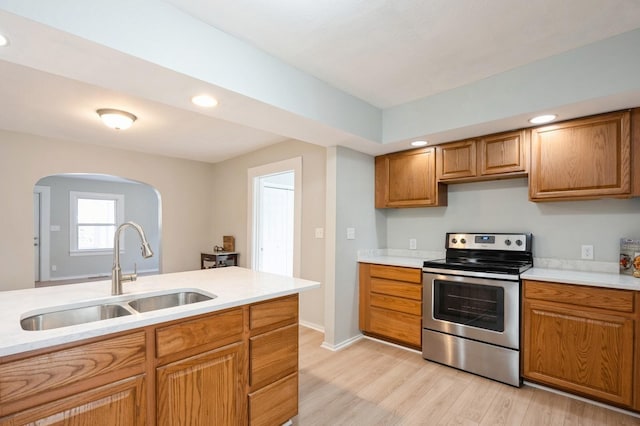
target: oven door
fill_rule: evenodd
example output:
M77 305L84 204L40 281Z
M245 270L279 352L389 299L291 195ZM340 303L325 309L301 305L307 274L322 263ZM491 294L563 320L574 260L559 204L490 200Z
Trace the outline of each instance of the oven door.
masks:
M423 328L514 349L519 349L520 307L520 280L513 281L424 272L423 276L424 290L423 317Z

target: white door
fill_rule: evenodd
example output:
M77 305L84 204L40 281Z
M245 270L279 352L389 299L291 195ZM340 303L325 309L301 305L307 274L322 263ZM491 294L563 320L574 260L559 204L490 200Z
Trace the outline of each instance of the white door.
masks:
M34 192L33 195L33 212L34 220L33 224L34 230L34 235L33 239L34 247L34 274L36 282L40 281L40 214L41 207L40 198L40 193Z
M293 275L294 211L294 171L258 177L257 209L256 214L257 223L256 230L256 270L289 276Z
M302 157L298 157L248 169L248 194L247 249L248 265L255 270L283 275L298 277L300 272L302 171Z

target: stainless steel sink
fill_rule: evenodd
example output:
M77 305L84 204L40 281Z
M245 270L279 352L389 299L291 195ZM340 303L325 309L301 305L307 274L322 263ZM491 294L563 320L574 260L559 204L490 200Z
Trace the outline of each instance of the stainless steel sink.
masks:
M116 304L101 304L89 306L55 311L33 315L25 318L21 320L22 329L30 331L46 330L75 325L130 315L132 314L123 306Z
M132 308L141 313L157 310L201 302L210 300L216 297L207 295L193 291L180 291L180 292L144 297L138 298L133 300L128 303Z

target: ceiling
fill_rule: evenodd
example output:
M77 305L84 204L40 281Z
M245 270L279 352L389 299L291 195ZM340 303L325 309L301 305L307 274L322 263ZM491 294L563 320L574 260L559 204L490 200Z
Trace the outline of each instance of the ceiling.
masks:
M272 3L259 0L143 0L132 4L123 0L85 5L80 1L0 0L0 30L11 42L0 50L0 129L214 163L288 139L295 139L325 146L344 145L373 155L408 148L407 141L416 137L438 142L525 126L529 112L557 107L564 118L616 108L640 105L640 84L632 80L626 85L568 100L547 96L544 102L521 103L490 115L476 98L449 124L448 118L459 106L443 111L444 119L435 120L432 113L422 117L413 111L444 105L483 87L540 67L555 59L565 60L598 43L640 29L640 2L633 0L455 0L280 0ZM138 121L127 131L111 131L102 125L94 111L99 108L121 108L138 115ZM210 92L221 102L217 108L204 110L189 103L191 95ZM640 54L637 50L624 53L633 60ZM119 15L120 5L130 13ZM388 131L394 127L402 128L403 132Z

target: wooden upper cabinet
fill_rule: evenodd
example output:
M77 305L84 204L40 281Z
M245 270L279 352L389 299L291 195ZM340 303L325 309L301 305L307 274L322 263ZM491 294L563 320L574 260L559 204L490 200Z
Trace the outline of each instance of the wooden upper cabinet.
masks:
M630 112L623 111L574 120L533 129L531 137L531 168L529 184L529 197L533 201L589 199L607 197L632 197L631 172L631 133Z
M398 207L418 207L446 205L446 188L439 186L436 180L435 165L435 149L431 147L400 152L376 157L375 162L376 185L375 208Z
M476 144L475 140L464 141L445 144L437 147L437 176L439 180L446 180L473 177L477 175L477 165Z
M528 147L529 149L528 137L529 133L526 130L517 131L486 136L478 140L478 176L485 176L507 175L511 177L526 176L528 169Z

